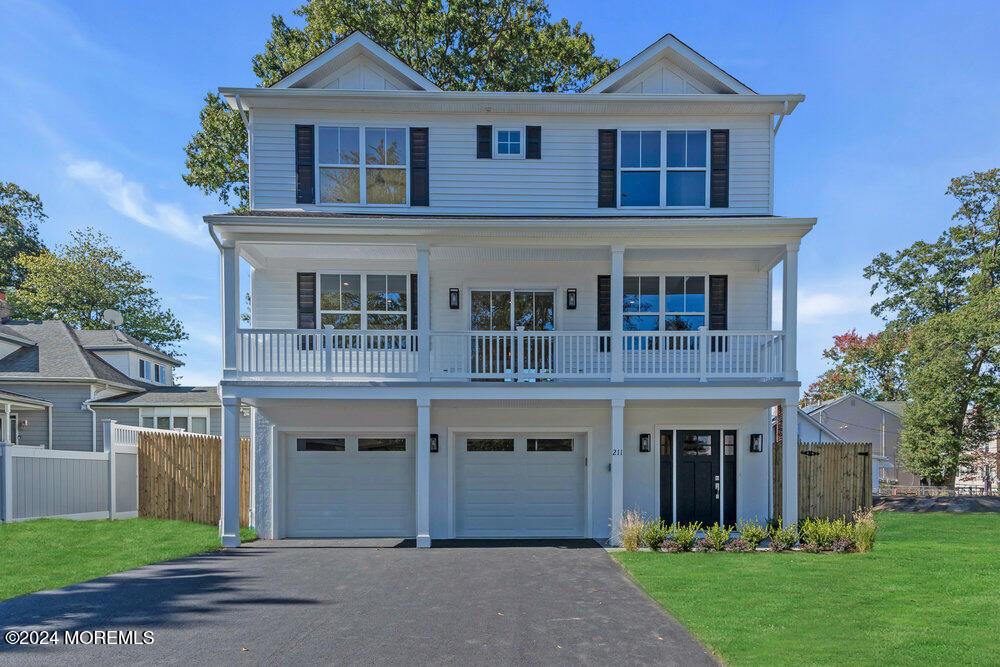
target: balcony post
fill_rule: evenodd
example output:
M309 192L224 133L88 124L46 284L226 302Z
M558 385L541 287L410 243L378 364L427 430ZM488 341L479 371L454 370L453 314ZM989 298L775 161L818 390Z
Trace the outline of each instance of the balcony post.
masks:
M624 382L623 360L624 351L623 336L624 253L626 249L622 246L611 246L611 253L611 382Z
M222 545L227 548L238 547L240 543L240 436L239 432L240 402L238 397L222 396L222 429L221 512L220 529Z
M431 348L430 333L431 329L430 284L430 249L428 245L422 244L417 246L417 345L418 349L417 362L417 375L419 381L426 382L430 380L431 372Z
M698 352L699 364L699 378L700 382L706 382L708 373L708 331L706 326L699 327L698 338L698 342L699 348Z
M430 468L431 400L426 398L416 399L417 416L415 470L416 515L415 519L416 527L416 546L420 548L431 547L431 539L429 533L429 508Z
M797 382L797 343L796 339L797 321L797 297L798 257L799 243L795 241L786 243L783 273L783 307L782 326L784 330L784 370L785 381Z
M239 263L238 254L234 243L225 241L220 249L222 320L223 360L223 378L229 378L234 376L238 369L238 343L237 339L239 322Z
M798 399L791 400L785 399L782 404L782 491L781 516L784 527L796 524L798 520L798 465L799 461L798 410Z

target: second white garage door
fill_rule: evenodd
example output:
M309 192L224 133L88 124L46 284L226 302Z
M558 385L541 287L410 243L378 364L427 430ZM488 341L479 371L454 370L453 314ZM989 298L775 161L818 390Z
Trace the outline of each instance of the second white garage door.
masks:
M393 435L325 436L313 437L289 436L287 444L287 537L412 537L415 533L414 448L412 436Z
M456 436L455 493L455 528L457 537L580 537L584 535L585 507L585 438L581 435L469 435Z

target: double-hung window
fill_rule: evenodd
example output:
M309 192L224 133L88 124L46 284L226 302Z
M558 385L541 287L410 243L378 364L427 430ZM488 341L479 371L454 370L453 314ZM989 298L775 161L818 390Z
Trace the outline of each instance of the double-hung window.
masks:
M320 204L407 205L407 145L405 128L320 126L317 131L319 196Z
M342 330L408 330L410 326L409 319L409 278L407 274L331 274L320 274L319 320L321 327Z
M152 371L151 370L152 365L150 361L143 359L139 359L139 375L140 379L151 380Z
M697 331L707 323L706 302L706 276L626 276L623 281L624 290L622 307L623 317L623 330L627 332L660 331Z
M619 203L621 207L706 207L708 178L707 172L708 156L708 134L706 130L624 130L620 132L619 179Z

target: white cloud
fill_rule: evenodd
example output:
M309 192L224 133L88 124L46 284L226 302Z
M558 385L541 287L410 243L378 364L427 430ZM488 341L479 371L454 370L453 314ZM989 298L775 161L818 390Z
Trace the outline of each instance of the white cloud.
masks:
M146 195L144 186L137 182L128 180L122 173L97 161L91 160L71 161L67 166L67 174L73 179L97 191L105 200L110 207L132 220L157 231L163 232L188 243L203 247L210 247L210 239L200 224L177 205L153 201Z
M799 322L806 324L841 318L845 316L856 315L867 312L870 306L867 299L830 292L807 292L800 295L798 307Z

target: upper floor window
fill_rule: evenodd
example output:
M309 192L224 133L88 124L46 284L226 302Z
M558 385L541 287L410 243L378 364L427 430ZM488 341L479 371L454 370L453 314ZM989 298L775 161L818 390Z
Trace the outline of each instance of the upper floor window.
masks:
M320 274L319 322L322 328L342 329L409 330L409 282L407 274L357 274Z
M664 132L657 130L629 130L620 132L619 181L619 205L623 207L706 207L708 182L707 173L708 151L707 130L672 130Z
M139 359L139 377L142 379L148 380L152 379L152 363L145 359Z
M334 127L322 126L317 129L319 202L328 204L407 205L407 163L406 130L402 128L370 127ZM362 136L364 143L364 160L361 151Z
M696 331L706 324L707 318L706 276L626 276L623 282L623 331Z
M498 129L496 132L496 155L499 157L520 157L523 153L522 131L519 129Z
M154 381L157 383L165 383L165 370L163 366L159 364L154 364Z

